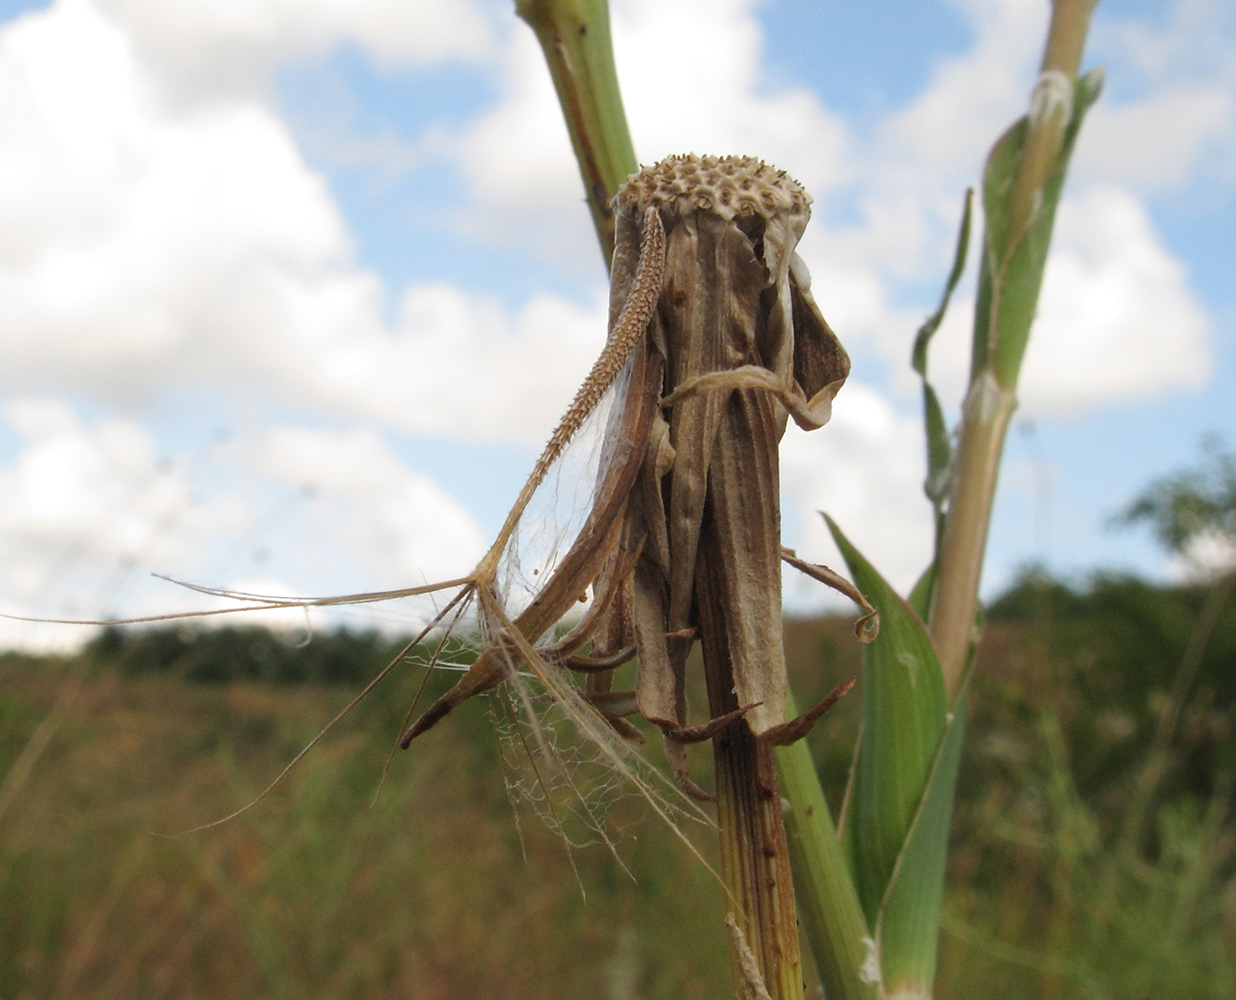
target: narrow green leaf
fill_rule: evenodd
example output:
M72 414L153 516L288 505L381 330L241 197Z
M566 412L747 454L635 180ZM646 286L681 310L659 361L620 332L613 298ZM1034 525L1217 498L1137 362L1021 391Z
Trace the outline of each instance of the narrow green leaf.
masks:
M924 482L924 491L932 505L934 517L934 539L932 563L927 578L928 588L921 608L911 600L912 605L923 619L927 619L933 593L935 574L946 523L947 503L952 492L955 469L951 436L937 396L925 375L923 381L924 424L927 447L928 475Z
M805 740L776 750L783 797L791 804L785 818L799 911L805 935L829 1000L874 1000L876 985L863 982L858 973L867 955L863 939L871 936L846 861ZM797 709L790 694L788 708L789 717L797 716Z
M1027 230L1014 233L1010 221L1012 193L1028 130L1028 118L1019 119L1000 139L990 155L984 176L983 195L987 226L979 299L976 312L973 375L990 362L1001 387L1015 388L1030 331L1034 319L1057 208L1075 142L1086 113L1102 91L1102 72L1097 70L1076 81L1072 116L1066 129L1054 171L1042 191L1041 200Z
M937 566L934 561L922 574L907 599L908 604L920 618L926 621L930 610L930 603L937 570Z
M938 514L948 497L951 486L950 469L952 450L948 426L936 393L925 377L923 383L925 430L927 442L928 475L924 485L924 491Z
M975 304L972 345L972 358L968 384L973 385L981 373L986 369L991 343L992 302L994 294L994 284L990 253L986 251L992 237L989 231L984 234L984 251L980 255L980 270Z
M863 649L863 724L850 813L853 825L851 838L858 894L869 925L874 926L904 844L921 803L945 733L947 708L944 683L934 650L920 617L882 578L829 518L829 528L848 565L856 586L880 612L881 634Z
M931 588L945 521L945 506L952 487L952 444L947 423L936 393L927 376L928 346L946 314L949 302L964 270L967 255L972 219L973 189L967 189L963 201L963 211L952 266L936 310L924 323L917 333L912 352L912 367L921 376L922 384L927 460L927 475L923 488L934 509L935 533L932 567L925 576L927 588L920 606L910 603L924 619L931 600Z
M950 821L963 741L967 686L963 686L957 705L947 717L946 730L917 816L908 836L881 909L876 934L880 957L883 989L886 995L929 996L935 973Z
M973 189L967 189L963 201L963 212L952 267L936 311L927 319L917 332L912 352L912 367L921 376L926 379L928 345L944 318L952 294L960 280L967 256L972 217Z
M984 171L982 189L986 229L984 243L984 256L997 273L1010 257L1014 238L1011 228L1009 205L1029 127L1029 118L1024 115L1007 128L990 151Z

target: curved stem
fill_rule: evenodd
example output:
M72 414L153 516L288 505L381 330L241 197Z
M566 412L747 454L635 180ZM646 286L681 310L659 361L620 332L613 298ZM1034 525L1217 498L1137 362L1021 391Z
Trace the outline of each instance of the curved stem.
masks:
M516 0L516 12L534 30L546 58L567 125L607 268L614 252L614 218L610 202L622 182L638 167L626 120L613 57L607 0Z

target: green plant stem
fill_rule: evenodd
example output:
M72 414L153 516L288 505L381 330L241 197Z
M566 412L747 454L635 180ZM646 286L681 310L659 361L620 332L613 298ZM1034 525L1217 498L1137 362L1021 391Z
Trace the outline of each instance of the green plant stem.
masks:
M1012 352L1001 352L999 343L978 343L976 337L970 387L963 408L952 493L938 555L938 567L929 625L950 700L956 698L973 641L983 560L1005 436L1017 404L1016 387L1024 341ZM993 341L1001 330L1000 315L1006 271L1023 237L1034 224L1043 201L1043 193L1058 168L1064 134L1072 114L1072 86L1078 70L1094 0L1053 0L1052 18L1042 66L1043 74L1063 74L1069 85L1067 102L1044 100L1037 87L1023 150L1007 205L1006 242L998 255L985 238L985 266L991 287L978 300L988 311L985 328ZM1039 86L1048 89L1049 78L1041 74Z
M949 702L955 700L974 636L978 591L1000 461L1007 430L1017 404L1015 390L1000 387L991 372L984 372L975 380L965 401L958 450L956 476L941 544L930 634L940 663Z
M1011 200L1010 232L1024 233L1033 221L1042 192L1056 168L1065 130L1069 122L1069 105L1050 107L1045 117L1038 118L1032 113L1023 156ZM1040 74L1061 73L1071 82L1075 77L1080 64L1091 13L1097 0L1053 0L1051 22ZM1010 244L1009 256L1017 243L1014 239Z
M1079 67L1088 30L1090 17L1097 0L1053 0L1053 14L1049 30L1049 35L1041 70L1059 70L1070 76L1075 76Z
M516 0L516 13L532 27L543 50L564 115L607 268L612 257L614 245L614 220L610 201L620 185L638 167L626 119L613 58L607 0Z
M784 812L792 867L796 880L798 904L806 941L810 947L828 1000L873 1000L878 994L876 984L863 982L858 974L868 954L863 939L871 937L830 811L825 801L806 740L776 750L783 795L793 805ZM799 714L791 694L786 707L791 718Z

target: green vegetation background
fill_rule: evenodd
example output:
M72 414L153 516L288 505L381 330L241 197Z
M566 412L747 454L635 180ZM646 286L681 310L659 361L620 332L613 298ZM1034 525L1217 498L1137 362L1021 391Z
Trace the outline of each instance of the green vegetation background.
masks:
M381 797L371 802L421 671L401 670L307 758L271 796L231 823L171 840L164 836L226 815L253 797L398 648L374 635L317 635L302 647L259 629L107 631L71 660L0 656L0 999L105 997L701 998L727 996L729 971L716 883L633 793L608 804L608 823L626 872L601 844L571 851L531 805L509 795L490 710L472 703L392 762ZM1210 639L1166 754L1151 752L1173 679L1205 599L1205 587L1159 588L1131 579L1098 577L1080 591L1031 573L989 609L955 815L937 996L1031 998L1236 998L1236 739L1236 608L1226 607ZM849 620L788 621L785 634L794 690L807 703L859 668ZM853 696L813 734L813 748L834 807L841 798L859 703ZM702 749L691 764L706 785L710 755ZM584 767L576 774L583 787L606 780Z

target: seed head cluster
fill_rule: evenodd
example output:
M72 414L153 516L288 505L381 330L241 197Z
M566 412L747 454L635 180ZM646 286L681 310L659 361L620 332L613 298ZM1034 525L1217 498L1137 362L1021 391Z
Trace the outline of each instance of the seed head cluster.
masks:
M667 158L632 175L620 188L616 197L620 207L642 211L654 203L666 216L684 215L697 210L709 211L727 220L759 214L768 221L782 213L808 215L811 198L799 184L786 173L754 157L727 156L723 157L686 154Z

